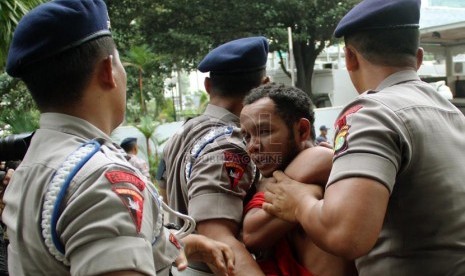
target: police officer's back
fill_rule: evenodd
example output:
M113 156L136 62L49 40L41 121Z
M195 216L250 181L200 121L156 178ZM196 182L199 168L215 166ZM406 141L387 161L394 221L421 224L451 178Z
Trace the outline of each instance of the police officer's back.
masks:
M7 227L10 240L9 253L9 270L12 275L93 275L114 272L123 272L152 275L158 272L168 271L179 254L179 245L174 238L168 242L168 233L162 226L162 215L156 198L152 198L149 185L137 171L127 163L121 148L111 142L109 135L124 119L126 99L126 75L111 35L109 19L105 3L100 0L57 0L40 5L23 17L16 28L8 56L6 71L12 76L21 78L25 82L41 113L40 128L36 131L21 165L16 170L4 196L6 206L2 217Z

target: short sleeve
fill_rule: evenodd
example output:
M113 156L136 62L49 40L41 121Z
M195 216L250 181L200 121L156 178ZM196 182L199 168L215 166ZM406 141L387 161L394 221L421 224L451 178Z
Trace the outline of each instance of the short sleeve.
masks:
M367 177L378 181L386 186L391 193L395 182L396 176L400 169L402 160L406 156L402 153L405 148L408 140L408 132L405 127L403 121L398 117L396 113L382 103L370 98L361 97L344 109L335 124L336 133L334 141L334 145L335 155L332 170L328 182L328 186L337 181L345 178L354 177Z
M158 270L171 265L179 252L170 251L166 252L165 260L156 260L158 247L166 249L167 239L162 235L163 231L160 210L156 200L152 196L147 186L152 185L138 177L136 173L129 168L118 165L111 165L98 169L76 180L80 182L68 201L61 215L57 225L58 233L65 248L66 256L71 263L72 275L95 275L117 270L134 270L151 276ZM156 241L156 236L164 241Z
M239 223L242 219L243 199L247 191L251 186L254 180L255 171L255 167L246 153L241 140L237 137L232 136L227 139L223 139L205 148L204 153L193 163L191 173L187 182L189 202L188 213L197 221L222 218L233 220Z

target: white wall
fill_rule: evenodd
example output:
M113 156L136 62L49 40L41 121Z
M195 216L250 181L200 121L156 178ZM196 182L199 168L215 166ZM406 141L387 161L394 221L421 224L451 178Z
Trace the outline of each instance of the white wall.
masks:
M335 107L316 108L314 111L315 113L315 121L314 125L316 134L317 137L320 134L319 129L321 125L324 125L329 128L328 133L327 131L327 136L331 143L333 145L335 131L334 126L334 124L339 114L342 110L344 106L337 106Z

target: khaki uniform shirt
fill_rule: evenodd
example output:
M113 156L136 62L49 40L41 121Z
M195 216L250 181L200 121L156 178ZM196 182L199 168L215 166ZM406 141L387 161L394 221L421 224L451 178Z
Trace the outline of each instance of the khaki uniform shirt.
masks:
M40 127L33 137L28 151L21 164L15 172L4 196L6 206L2 217L7 229L10 240L8 264L11 275L93 275L122 270L133 270L150 275L167 275L172 263L179 253L175 241L168 242L169 232L160 227L159 215L161 211L158 204L152 197L149 190L151 183L142 181L143 177L126 160L124 151L110 142L110 138L98 129L86 121L62 114L52 113L41 114ZM82 167L72 181L66 195L56 227L58 237L65 250L65 255L71 266L66 266L49 253L41 233L42 203L50 181L53 175L68 156L84 143L95 138L100 138L105 141L98 152ZM152 244L157 235L156 241Z
M142 174L149 180L151 179L149 169L149 167L146 161L136 155L130 154L127 155L130 157L128 161L132 165L136 168L139 169Z
M193 217L197 222L210 219L230 219L240 224L242 217L243 205L242 200L253 182L255 174L255 168L245 151L245 146L243 142L239 127L239 118L225 109L209 104L204 114L188 121L182 127L168 142L164 149L164 160L166 167L165 173L160 185L167 190L169 205L175 210ZM178 219L172 218L173 223L182 224Z
M375 91L369 91L361 95L342 112L335 124L336 136L334 141L335 153L334 163L328 185L332 185L336 181L351 177L364 177L374 179L386 186L390 193L390 198L382 230L375 246L366 256L358 258L356 262L360 275L465 275L465 165L465 118L461 112L447 100L443 98L428 84L419 80L415 71L401 71L386 78Z

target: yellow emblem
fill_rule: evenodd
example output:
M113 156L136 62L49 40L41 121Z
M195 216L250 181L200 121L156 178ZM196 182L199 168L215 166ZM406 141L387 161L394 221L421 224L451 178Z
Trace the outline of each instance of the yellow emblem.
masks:
M346 149L347 149L347 137L350 126L346 125L344 125L339 131L335 139L334 144L334 150L337 154L338 153Z

